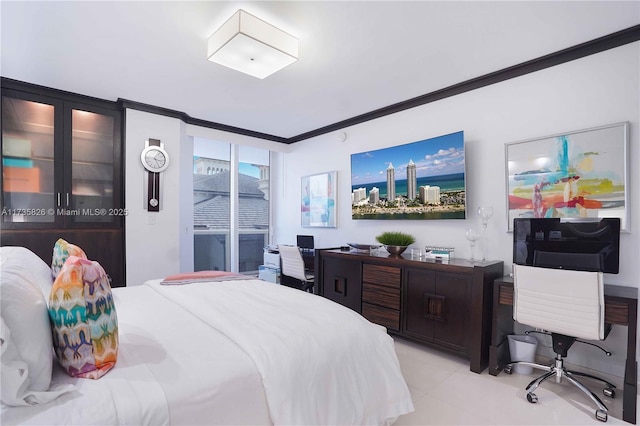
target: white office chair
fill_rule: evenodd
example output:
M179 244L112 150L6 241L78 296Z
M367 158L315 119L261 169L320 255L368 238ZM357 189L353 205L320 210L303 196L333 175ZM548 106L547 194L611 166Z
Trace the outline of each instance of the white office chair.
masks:
M301 289L307 292L313 293L314 281L314 275L306 272L304 262L300 250L297 246L293 246L279 245L279 249L282 268L282 274L301 281Z
M514 360L506 366L505 372L510 373L513 365L518 364L545 370L546 373L534 380L526 387L528 401L535 404L538 399L534 391L544 381L554 376L558 384L565 378L585 393L598 407L595 414L595 418L606 423L608 409L598 397L572 376L580 376L598 380L606 384L604 395L612 398L615 396L614 385L603 379L584 373L568 370L564 367L563 360L567 355L568 350L578 338L590 340L601 340L605 339L604 306L604 293L603 274L599 272L578 271L528 266L513 264L514 278L514 320L522 324L549 331L552 335L553 349L556 354L554 365L545 365ZM612 354L601 348L608 356ZM588 342L583 342L599 347Z

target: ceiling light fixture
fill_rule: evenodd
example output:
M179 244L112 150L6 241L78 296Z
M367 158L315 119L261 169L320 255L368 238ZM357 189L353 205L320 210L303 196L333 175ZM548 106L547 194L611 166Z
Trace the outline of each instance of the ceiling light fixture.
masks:
M298 39L268 23L240 9L216 31L210 37L208 41L208 60L261 79L266 77L298 60Z

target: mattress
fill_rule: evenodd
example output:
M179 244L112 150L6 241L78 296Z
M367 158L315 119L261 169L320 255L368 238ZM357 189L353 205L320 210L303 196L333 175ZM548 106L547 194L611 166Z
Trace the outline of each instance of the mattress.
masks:
M24 407L3 407L1 424L92 424L383 424L393 422L397 416L413 410L410 394L402 377L391 339L383 328L368 322L358 314L322 297L258 280L203 282L174 286L161 285L159 280L141 286L112 289L119 322L120 345L117 366L99 380L71 378L56 366L52 386L69 383L77 389L48 404Z

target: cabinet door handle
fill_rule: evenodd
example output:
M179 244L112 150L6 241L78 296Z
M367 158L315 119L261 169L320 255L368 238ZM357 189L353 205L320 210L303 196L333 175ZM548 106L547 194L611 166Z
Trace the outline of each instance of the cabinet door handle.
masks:
M334 280L334 292L338 294L340 294L346 297L347 289L347 279L344 277L335 277Z
M444 296L433 294L427 293L423 293L423 314L425 318L443 322L445 321L444 311L446 298Z
M69 207L70 203L69 200L70 202L70 198L69 193L66 193L66 207Z
M60 207L61 205L61 193L57 193L57 207Z

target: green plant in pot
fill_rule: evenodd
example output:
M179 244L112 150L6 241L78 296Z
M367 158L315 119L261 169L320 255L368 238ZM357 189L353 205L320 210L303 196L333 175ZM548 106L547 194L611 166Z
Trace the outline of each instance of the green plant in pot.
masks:
M395 232L387 231L389 232L384 232L376 237L376 239L379 243L383 244L389 253L398 255L404 252L409 245L415 243L415 239L412 235L401 232Z

